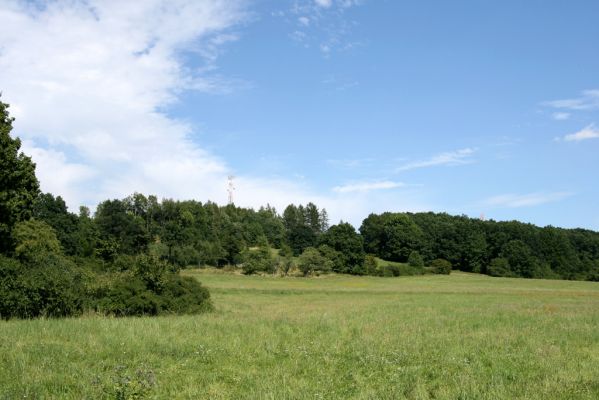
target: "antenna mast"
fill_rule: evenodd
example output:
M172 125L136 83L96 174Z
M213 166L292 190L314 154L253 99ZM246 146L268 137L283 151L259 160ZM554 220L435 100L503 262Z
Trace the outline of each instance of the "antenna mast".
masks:
M233 204L233 195L235 188L234 184L233 183L234 176L230 175L228 177L228 190L227 188L228 194L228 204Z

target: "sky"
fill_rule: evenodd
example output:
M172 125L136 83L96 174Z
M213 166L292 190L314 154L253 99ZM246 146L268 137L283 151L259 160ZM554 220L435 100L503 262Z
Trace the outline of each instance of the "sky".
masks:
M42 190L64 197L71 210L139 192L169 198L227 203L227 176L234 175L234 204L256 208L267 203L282 211L286 205L312 202L327 209L333 224L343 219L357 226L372 211L433 211L499 220L515 219L540 225L599 229L599 23L599 1L530 1L240 0L185 0L129 2L105 0L0 1L0 92L15 120L13 133L23 140L23 151L34 159Z

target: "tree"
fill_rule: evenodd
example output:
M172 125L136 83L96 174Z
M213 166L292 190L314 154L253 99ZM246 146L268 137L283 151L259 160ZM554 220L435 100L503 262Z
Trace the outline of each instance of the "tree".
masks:
M125 202L120 200L107 200L99 204L96 212L95 221L100 233L100 239L107 241L113 240L118 243L120 252L132 255L145 251L150 240L149 235L145 228L145 224L142 218L127 211L127 207Z
M424 237L422 231L413 221L409 215L397 213L390 216L384 223L383 235L382 258L395 261L406 262L410 253L414 250L420 250Z
M537 276L539 268L538 262L532 254L531 250L525 243L520 240L512 240L505 245L502 250L501 256L507 260L510 270L518 276L528 278L532 278Z
M307 247L304 251L299 257L298 262L298 267L305 277L315 273L326 272L330 272L332 265L331 261L322 256L318 250L312 247Z
M15 245L15 254L17 258L23 262L27 263L37 262L42 263L51 255L58 255L62 254L60 243L53 228L45 222L31 219L27 221L17 223L12 232Z
M513 276L510 270L509 262L504 258L494 258L491 262L487 268L487 272L490 276L501 277L506 277Z
M365 253L363 247L363 239L351 224L342 222L337 225L331 226L328 231L321 235L320 239L320 243L330 247L339 253L340 261L340 265L335 265L335 272L346 273L361 273L364 262Z
M14 119L9 116L8 105L0 101L0 253L6 254L12 251L14 245L11 239L11 232L16 222L28 220L32 215L34 202L39 192L39 183L35 175L35 165L30 158L19 152L22 143L19 138L12 139L10 135Z
M369 254L365 256L364 265L364 274L367 275L376 275L378 270L378 263L375 256Z
M49 193L41 193L37 198L34 204L34 218L38 220L43 221L50 225L54 229L59 240L66 254L71 255L81 254L80 247L78 219L77 214L69 213L65 202L60 195L56 197Z
M424 261L421 255L416 251L412 251L409 256L408 259L408 264L413 267L423 267L424 265Z
M244 252L244 260L242 270L244 274L249 275L258 272L263 272L274 273L276 269L276 262L272 256L270 247L267 241L266 237L262 236L258 241L258 247L255 249L249 249Z

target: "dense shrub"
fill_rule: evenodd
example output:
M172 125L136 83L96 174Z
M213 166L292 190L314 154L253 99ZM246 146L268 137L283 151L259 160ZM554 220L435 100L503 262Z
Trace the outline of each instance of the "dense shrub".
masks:
M445 274L449 275L451 273L452 267L451 263L448 261L444 259L436 259L431 262L430 268L431 266L431 272L435 274Z
M365 275L376 275L377 273L378 264L375 256L371 255L366 255L365 257L363 270Z
M94 309L103 313L119 316L129 316L156 315L172 313L177 314L194 314L212 309L208 290L193 278L181 276L169 269L169 265L164 261L152 256L142 255L137 257L133 270L118 275L106 285L100 287L94 292L92 304Z
M416 251L412 251L409 256L408 259L408 264L413 267L424 267L424 261L421 255Z
M276 260L272 257L270 249L267 245L256 249L249 249L244 252L243 259L242 272L247 275L261 272L274 273L277 265Z
M488 275L498 277L508 277L515 275L511 271L507 259L503 258L494 258L491 262L487 268Z
M48 255L44 262L36 264L31 263L25 264L16 260L0 256L0 317L5 319L14 317L23 318L32 318L41 316L56 317L75 315L81 312L85 301L84 284L84 274L71 262L58 255Z
M304 276L308 276L314 274L330 272L332 269L333 264L332 261L326 258L316 249L312 247L307 247L302 253L299 257L298 262L298 267Z
M424 269L419 267L413 267L407 264L391 263L384 263L384 262L378 266L375 275L386 277L409 276L420 275L424 274Z
M171 274L165 279L164 286L159 294L150 290L140 278L124 276L98 298L95 304L95 309L100 312L117 316L152 316L164 314L194 314L203 312L211 309L210 296L208 290L193 278Z

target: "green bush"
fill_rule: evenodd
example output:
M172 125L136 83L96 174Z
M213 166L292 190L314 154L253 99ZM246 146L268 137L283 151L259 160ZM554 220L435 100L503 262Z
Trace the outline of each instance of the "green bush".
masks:
M376 275L377 273L378 264L375 256L369 254L365 256L364 265L363 270L364 268L364 274L369 275Z
M332 271L333 262L329 259L323 256L319 251L319 250L313 247L307 247L302 253L299 257L298 262L298 268L304 276L308 276L314 274L324 273Z
M75 315L82 311L85 300L84 281L86 276L73 264L59 255L48 255L44 262L24 264L16 260L0 256L0 317L5 319L10 318L32 318L41 316L52 317L61 317Z
M424 261L421 255L416 251L412 251L409 256L408 259L408 265L412 267L424 267Z
M270 248L266 243L255 249L248 249L243 252L243 259L242 272L247 275L261 272L272 273L276 271L277 264L276 260L272 256Z
M212 307L208 290L193 278L180 276L174 273L167 273L161 281L160 290L156 292L157 286L153 290L149 288L147 283L141 277L124 274L107 287L100 288L96 293L94 307L98 312L118 316L152 316L164 314L195 314L210 310Z
M434 274L445 274L449 275L451 272L452 268L452 264L448 261L444 259L436 259L431 262L430 268L431 266L431 272Z
M503 258L494 258L491 262L487 268L487 274L491 276L498 277L508 277L515 276L511 271L509 264L507 259Z

